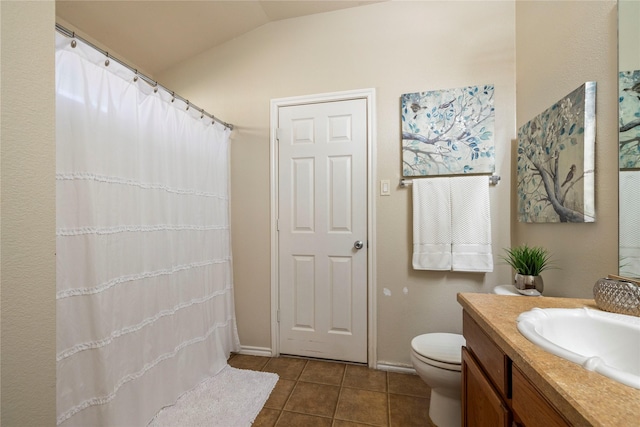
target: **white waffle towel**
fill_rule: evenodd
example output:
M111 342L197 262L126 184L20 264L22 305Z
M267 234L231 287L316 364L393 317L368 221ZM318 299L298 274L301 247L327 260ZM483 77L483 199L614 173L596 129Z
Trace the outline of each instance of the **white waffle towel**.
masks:
M451 208L449 178L413 179L413 268L417 270L451 270L451 244L452 240L451 227Z
M452 178L445 177L418 179L413 179L413 269L420 270L460 271L477 272L493 272L493 263L491 241L491 227L488 184L485 176L465 176Z
M452 210L452 271L479 272L493 272L493 262L491 240L491 225L489 188L486 176L466 176L453 178L450 182Z

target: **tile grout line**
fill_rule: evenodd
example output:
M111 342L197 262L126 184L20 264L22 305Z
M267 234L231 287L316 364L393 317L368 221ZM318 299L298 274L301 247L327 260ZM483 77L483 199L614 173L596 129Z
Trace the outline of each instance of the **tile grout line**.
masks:
M387 422L389 427L392 427L391 422L391 411L390 394L391 396L390 389L390 385L389 374L386 370L385 373L386 380L387 410L388 411L387 418Z
M278 417L276 419L274 423L275 427L282 416L282 415L284 411L284 407L288 401L293 391L293 388L290 393L282 407L279 411ZM269 363L273 358L274 357L270 357L269 359L264 365L261 370L261 371L265 372L264 370ZM280 381L280 375L278 375L278 381ZM277 387L277 382L276 385ZM295 384L294 387L295 389Z
M344 384L348 367L347 364L342 364L344 365L344 369L342 377L340 384L338 395L336 402L336 404L332 418L332 426L334 425L336 420L336 416L338 411L339 402L342 395Z
M303 373L307 367L309 362L309 360L307 360L301 359L304 360L304 364L302 368L297 376L295 380L295 383L289 395L282 408L280 415L276 421L276 427L278 422L283 415L285 411L285 408L287 404L293 395L296 389L297 388ZM293 411L289 411L288 412L295 413L299 413L301 412Z
M279 412L279 414L275 422L274 426L277 426L278 423L283 416L287 404L293 395L294 392L298 384L300 378L306 367L308 363L308 360L306 360L300 372L297 376L294 381L294 385L286 399L282 407ZM263 369L267 366L269 362L267 362L263 368ZM274 358L270 358L269 361L270 361ZM293 412L295 411L290 411Z

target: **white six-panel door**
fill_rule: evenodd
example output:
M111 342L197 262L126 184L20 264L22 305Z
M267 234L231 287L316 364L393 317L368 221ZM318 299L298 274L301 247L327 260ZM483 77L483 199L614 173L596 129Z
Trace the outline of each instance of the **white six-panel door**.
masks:
M367 101L363 99L279 107L278 112L278 166L279 319L280 353L367 363Z

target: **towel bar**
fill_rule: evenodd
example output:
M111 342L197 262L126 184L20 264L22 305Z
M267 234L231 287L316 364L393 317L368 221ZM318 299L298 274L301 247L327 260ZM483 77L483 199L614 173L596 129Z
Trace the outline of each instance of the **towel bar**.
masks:
M501 178L499 175L493 175L489 176L489 184L492 185L497 185L499 182ZM412 179L408 179L402 178L400 181L399 186L404 188L412 184Z

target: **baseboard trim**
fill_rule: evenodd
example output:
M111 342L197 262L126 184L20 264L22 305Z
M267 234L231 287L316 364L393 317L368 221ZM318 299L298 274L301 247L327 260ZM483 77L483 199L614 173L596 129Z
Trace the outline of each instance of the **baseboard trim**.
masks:
M390 363L388 362L378 362L375 369L385 371L391 372L408 374L412 374L416 375L415 369L410 365ZM238 354L255 356L270 357L274 357L271 349L267 347L242 346Z
M272 357L273 354L271 348L262 347L248 346L241 346L241 350L237 354L247 355L258 356L268 357Z
M376 368L380 370L391 372L401 373L408 374L412 374L416 375L416 372L414 368L408 365L393 364L382 362L378 362Z

